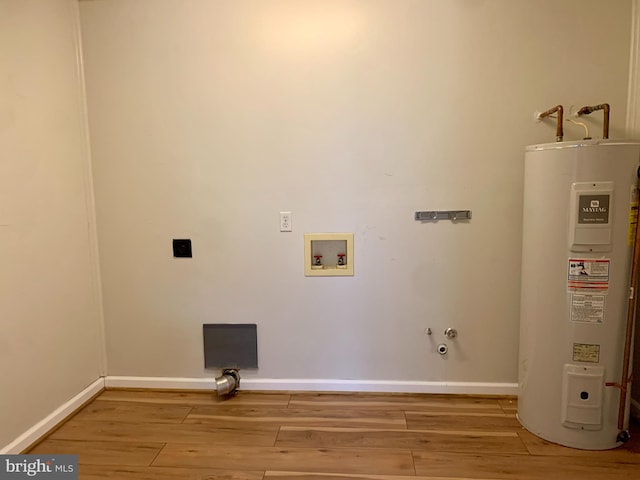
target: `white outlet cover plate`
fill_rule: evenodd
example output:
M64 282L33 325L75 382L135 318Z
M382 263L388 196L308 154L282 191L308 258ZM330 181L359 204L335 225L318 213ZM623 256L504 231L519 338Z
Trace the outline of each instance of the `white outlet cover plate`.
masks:
M291 212L280 212L280 231L283 232L291 232L292 230L292 216Z

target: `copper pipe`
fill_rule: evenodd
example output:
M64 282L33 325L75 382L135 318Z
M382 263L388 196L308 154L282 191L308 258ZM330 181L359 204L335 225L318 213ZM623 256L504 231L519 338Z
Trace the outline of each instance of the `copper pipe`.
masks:
M628 438L628 432L624 431L624 423L627 399L627 394L631 381L630 366L632 339L635 317L636 302L638 283L638 271L640 264L640 228L638 228L639 216L636 221L635 233L633 247L630 286L630 293L628 301L625 338L622 376L620 384L615 386L620 389L620 396L617 427L621 431L618 440L623 441ZM638 187L640 190L640 166L638 172Z
M539 118L544 118L549 116L552 114L557 112L557 121L556 142L562 142L563 138L563 109L562 105L558 105L554 107L540 114L539 113Z
M607 102L606 103L593 106L585 106L580 109L577 113L578 116L583 115L588 115L595 111L602 110L604 111L603 132L603 139L609 139L609 128L610 106Z

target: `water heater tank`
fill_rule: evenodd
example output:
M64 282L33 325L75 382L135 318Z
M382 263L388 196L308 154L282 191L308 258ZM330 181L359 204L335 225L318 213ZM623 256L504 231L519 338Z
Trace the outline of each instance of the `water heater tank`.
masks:
M521 297L518 418L525 428L543 439L569 447L597 450L619 447L618 411L621 389L606 384L621 382L633 239L638 204L637 175L640 158L640 143L610 140L590 140L539 145L526 147ZM623 428L628 429L628 407Z

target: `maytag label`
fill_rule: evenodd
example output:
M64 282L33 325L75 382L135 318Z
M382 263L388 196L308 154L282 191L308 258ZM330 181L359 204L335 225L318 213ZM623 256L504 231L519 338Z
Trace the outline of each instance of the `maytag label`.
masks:
M0 480L36 479L40 479L44 478L52 480L78 480L78 455L0 455Z
M609 224L609 213L610 195L583 195L585 194L579 196L579 207L578 224Z

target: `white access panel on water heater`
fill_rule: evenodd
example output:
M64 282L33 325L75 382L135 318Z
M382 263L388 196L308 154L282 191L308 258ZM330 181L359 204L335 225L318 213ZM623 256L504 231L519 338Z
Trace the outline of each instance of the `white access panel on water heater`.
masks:
M610 213L613 209L614 182L606 181L602 182L576 182L572 184L570 206L570 250L575 251L608 251L611 247L611 218Z
M577 429L600 430L602 426L602 396L604 381L604 367L598 366L594 367L565 364L563 374L562 413L561 420L562 424L567 427Z

